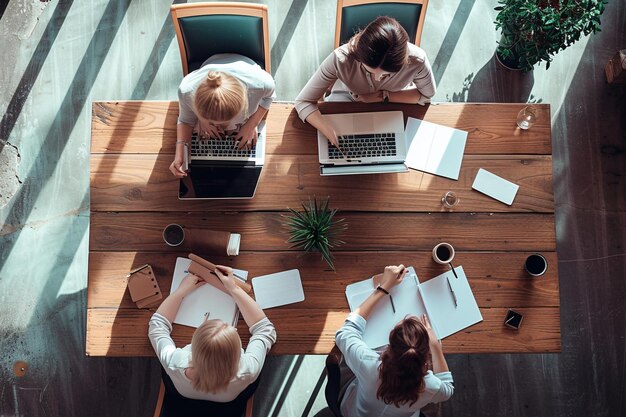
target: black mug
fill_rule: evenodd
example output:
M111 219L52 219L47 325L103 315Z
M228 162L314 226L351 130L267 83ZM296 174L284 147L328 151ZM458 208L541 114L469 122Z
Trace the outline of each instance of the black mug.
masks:
M546 259L543 255L537 253L531 255L526 259L525 266L525 270L531 275L536 277L542 275L546 272L548 267L548 263Z
M163 238L166 244L173 247L178 246L183 242L185 238L185 234L184 230L182 226L177 224L170 224L163 230Z

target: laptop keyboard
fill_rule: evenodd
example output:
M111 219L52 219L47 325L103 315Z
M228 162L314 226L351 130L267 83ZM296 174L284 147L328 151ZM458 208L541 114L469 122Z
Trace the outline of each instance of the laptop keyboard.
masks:
M236 145L235 136L226 136L222 138L208 138L194 134L192 137L191 148L191 157L231 157L252 158L256 158L256 146L254 146L250 149L237 149Z
M379 157L392 156L396 156L396 142L394 133L381 133L379 134L370 134L344 135L338 137L340 147L343 152L343 154L335 147L329 144L328 151L329 159L342 159Z

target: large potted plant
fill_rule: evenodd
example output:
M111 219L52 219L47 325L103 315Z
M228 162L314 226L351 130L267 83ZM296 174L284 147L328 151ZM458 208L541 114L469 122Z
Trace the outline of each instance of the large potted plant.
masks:
M532 70L533 66L542 61L546 61L546 70L550 65L553 55L568 47L580 39L581 35L586 35L600 31L600 15L604 12L606 0L499 0L495 10L499 12L495 19L496 29L502 29L502 35L495 55L503 65L512 69L521 69L525 72Z
M297 211L289 207L290 215L285 215L286 220L285 227L289 230L290 236L288 243L292 243L292 248L301 248L306 252L317 251L321 254L322 259L326 261L332 270L335 270L331 250L336 247L344 243L338 238L347 227L343 219L334 219L337 209L329 210L329 201L328 197L324 202L318 202L315 198L307 203L302 203L302 211Z

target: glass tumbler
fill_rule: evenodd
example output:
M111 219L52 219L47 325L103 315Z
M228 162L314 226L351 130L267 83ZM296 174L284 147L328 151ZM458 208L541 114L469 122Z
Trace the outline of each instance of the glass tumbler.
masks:
M441 200L443 206L446 208L450 209L454 207L458 204L460 200L456 193L452 192L453 191L449 191L444 194L444 195Z
M526 130L530 128L535 122L537 118L537 114L536 109L532 106L526 106L518 113L517 120L517 126L521 129Z

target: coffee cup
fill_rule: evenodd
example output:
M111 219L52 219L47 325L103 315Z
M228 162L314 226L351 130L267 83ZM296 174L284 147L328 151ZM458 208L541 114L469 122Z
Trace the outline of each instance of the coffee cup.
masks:
M174 247L181 245L185 239L185 232L182 226L178 224L168 224L163 231L163 239L167 245Z
M540 254L536 253L531 255L526 259L524 267L528 274L535 277L543 275L547 271L548 263L545 257Z
M451 244L443 242L436 245L433 249L432 254L434 261L440 264L450 264L454 258L455 254L455 250Z

